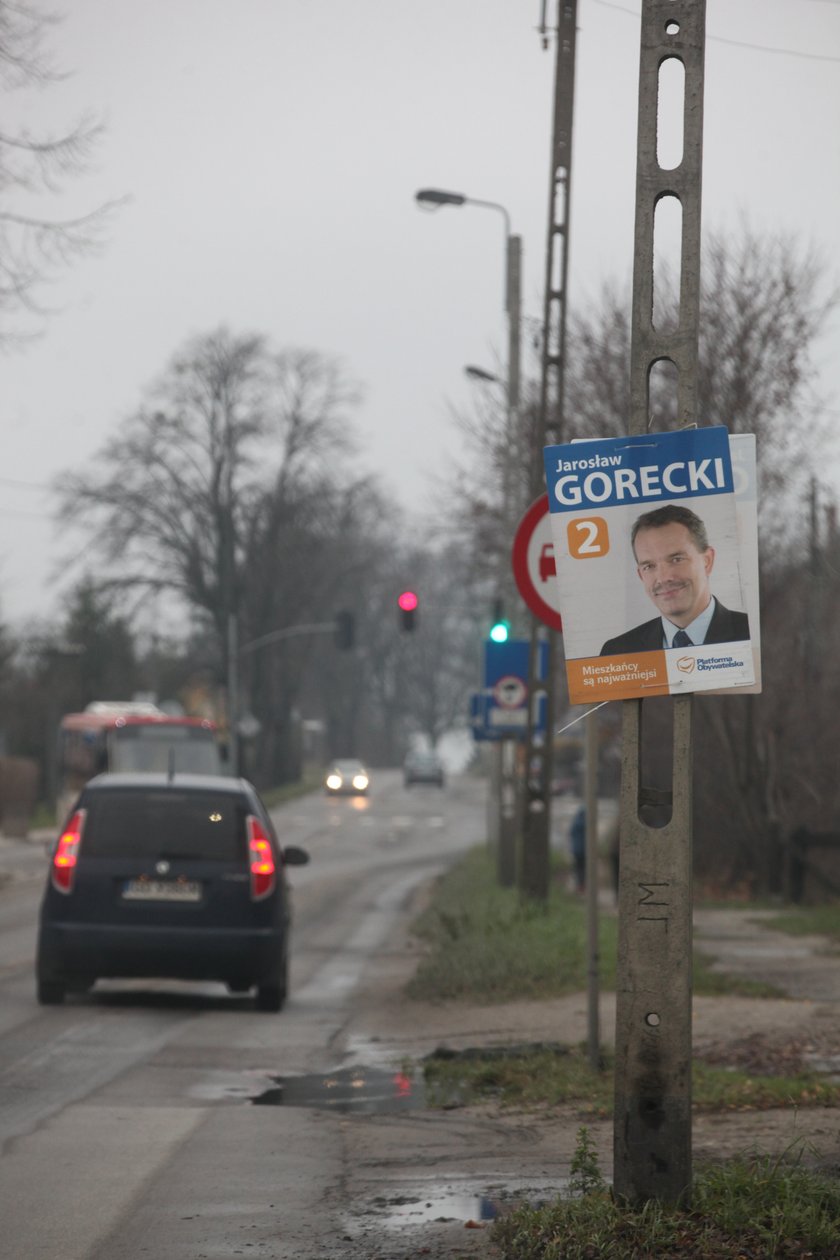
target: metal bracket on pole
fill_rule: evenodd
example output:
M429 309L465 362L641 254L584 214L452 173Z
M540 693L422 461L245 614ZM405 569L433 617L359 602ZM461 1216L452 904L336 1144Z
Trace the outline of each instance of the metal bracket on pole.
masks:
M673 700L673 791L655 792L641 785L642 701L624 701L617 997L614 1138L614 1189L618 1196L634 1201L685 1202L691 1186L692 771L692 696ZM631 381L631 434L649 429L649 387L651 366L666 359L678 370L678 424L697 422L697 359L700 283L700 222L705 25L705 0L642 0ZM679 320L673 334L658 332L653 325L654 216L657 203L665 196L677 196L683 210ZM657 123L660 105L661 65L670 58L679 58L685 69L683 157L676 170L662 170L657 158ZM670 807L670 819L664 827L650 827L651 807Z

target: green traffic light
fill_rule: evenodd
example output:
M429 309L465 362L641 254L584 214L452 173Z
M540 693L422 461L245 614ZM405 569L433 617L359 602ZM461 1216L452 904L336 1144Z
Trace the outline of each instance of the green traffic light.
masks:
M509 636L509 627L507 623L503 621L498 621L491 628L489 634L491 641L498 643L502 643L507 641Z

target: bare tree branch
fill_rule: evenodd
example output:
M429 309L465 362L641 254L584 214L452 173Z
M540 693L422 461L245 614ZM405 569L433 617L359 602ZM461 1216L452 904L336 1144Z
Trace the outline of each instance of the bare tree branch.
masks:
M50 311L39 298L39 292L57 278L58 272L79 258L99 251L104 245L114 217L123 201L110 201L79 217L53 217L40 211L40 198L59 196L65 183L87 172L103 132L102 124L88 114L59 134L37 135L24 128L17 132L0 130L0 347L8 348L34 335L36 329L21 332L18 325L21 315L45 316ZM46 30L57 19L23 0L16 3L0 0L0 82L7 90L56 81L59 77L43 47Z

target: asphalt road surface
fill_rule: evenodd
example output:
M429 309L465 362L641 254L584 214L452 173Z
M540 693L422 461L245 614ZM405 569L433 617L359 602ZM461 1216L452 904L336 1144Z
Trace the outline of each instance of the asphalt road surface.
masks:
M70 996L63 1007L40 1009L35 1000L33 969L37 911L47 858L39 846L7 843L0 852L0 867L15 874L0 889L0 1255L18 1260L198 1259L245 1255L303 1260L309 1255L344 1254L325 1240L341 1238L341 1185L346 1173L340 1115L309 1107L253 1105L256 1097L268 1098L277 1078L330 1071L342 1062L342 1036L367 969L405 919L416 889L484 836L484 783L463 778L445 788L405 788L395 771L374 773L371 798L328 799L319 793L274 811L282 841L304 845L311 854L310 866L290 871L295 899L290 998L280 1015L257 1013L250 997L231 996L223 986L143 982L100 982L90 994Z

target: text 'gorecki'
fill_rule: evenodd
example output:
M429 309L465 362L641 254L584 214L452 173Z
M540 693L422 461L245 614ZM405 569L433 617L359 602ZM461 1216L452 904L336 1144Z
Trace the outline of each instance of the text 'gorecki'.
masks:
M726 488L724 461L720 458L672 462L662 468L655 464L638 469L603 466L621 462L621 456L606 457L596 456L590 459L558 460L556 471L564 474L553 485L554 494L561 505L572 506L585 501L596 503L614 500L657 498L664 494L676 496L718 491ZM587 472L592 467L598 471Z

